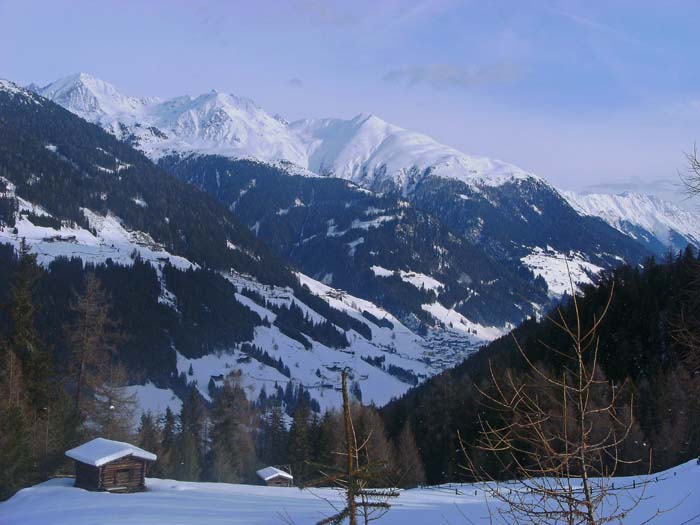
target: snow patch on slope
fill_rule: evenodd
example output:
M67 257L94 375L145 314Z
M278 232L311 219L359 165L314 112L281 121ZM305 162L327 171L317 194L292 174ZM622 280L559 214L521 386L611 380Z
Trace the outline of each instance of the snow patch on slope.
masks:
M550 297L558 297L572 293L572 281L576 294L580 291L582 285L593 283L593 278L605 269L585 260L581 254L571 252L565 255L549 247L545 250L536 246L530 254L521 258L521 262L537 276L540 276L547 282Z
M151 381L143 385L132 385L121 388L127 396L134 396L139 409L133 414L132 429L138 429L140 422L141 415L149 413L158 419L163 416L168 408L176 415L180 413L182 405L182 401L178 398L172 390L168 388L158 388Z
M389 270L378 265L374 265L370 268L376 277L391 277L395 275L399 276L403 281L410 284L419 289L423 289L437 293L438 293L445 288L444 284L430 276L419 272L400 270Z

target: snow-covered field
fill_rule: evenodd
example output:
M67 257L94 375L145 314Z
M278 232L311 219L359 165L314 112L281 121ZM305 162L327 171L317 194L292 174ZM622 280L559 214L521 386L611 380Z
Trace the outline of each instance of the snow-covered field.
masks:
M329 503L340 504L340 495L331 489L300 490L296 488L286 488L207 483L192 483L148 478L149 492L132 494L93 493L72 487L72 479L55 479L21 491L8 501L0 504L0 522L4 525L91 525L154 524L175 525L254 524L258 525L311 524L333 513ZM482 489L474 484L447 485L402 491L389 512L375 523L382 525L465 524L489 523L488 510L497 511L498 503L487 499ZM667 525L700 525L700 466L692 461L667 471L651 476L644 490L644 499L624 520L624 525L638 525L656 514L657 510L666 511L650 523ZM619 486L631 485L632 478L619 478ZM637 489L632 492L641 495L640 478L636 478ZM503 519L495 518L493 524L504 524Z

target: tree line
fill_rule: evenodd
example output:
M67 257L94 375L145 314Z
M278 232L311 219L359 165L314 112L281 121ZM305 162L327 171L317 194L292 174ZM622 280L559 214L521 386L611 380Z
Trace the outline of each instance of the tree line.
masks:
M335 454L344 439L341 411L330 410L321 415L311 410L308 403L300 403L291 418L280 403L264 409L246 398L239 371L228 375L210 403L206 403L194 388L185 399L178 415L168 409L161 418L148 413L142 415L136 438L138 445L160 456L151 469L152 476L192 481L209 481L239 483L258 483L255 471L264 466L273 465L292 472L296 483L302 484L319 476L318 465L337 465L341 459ZM407 424L396 441L389 440L377 409L354 401L351 409L358 441L367 441L367 452L372 460L386 465L383 477L376 482L404 486L415 486L425 481L422 465L411 428Z

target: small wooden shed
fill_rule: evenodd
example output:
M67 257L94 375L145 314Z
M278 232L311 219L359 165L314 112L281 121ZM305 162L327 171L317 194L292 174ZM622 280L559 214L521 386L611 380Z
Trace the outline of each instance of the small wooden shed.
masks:
M285 487L289 487L293 486L293 476L285 471L272 466L270 466L265 468L261 469L256 472L259 478L268 486Z
M88 490L116 492L136 492L145 490L145 478L148 461L154 461L158 458L153 454L131 444L102 438L97 438L64 453L75 461L75 486Z

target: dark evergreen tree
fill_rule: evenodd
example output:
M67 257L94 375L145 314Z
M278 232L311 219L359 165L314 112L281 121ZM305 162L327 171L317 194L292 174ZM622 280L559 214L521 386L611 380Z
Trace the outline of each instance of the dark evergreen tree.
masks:
M163 476L167 478L172 477L174 472L173 451L177 435L177 426L176 417L168 406L163 417L161 427L162 426L160 447L161 453L158 459L159 468Z
M23 239L20 246L18 266L11 288L12 349L22 361L28 401L32 410L37 413L47 407L53 389L50 381L52 369L51 357L41 340L36 327L36 309L34 297L35 285L40 273L39 269L36 263L36 255L30 253L28 245Z
M261 431L260 459L267 465L282 465L288 463L288 435L283 412L279 405L274 405L264 418Z
M254 415L240 382L240 372L233 372L225 378L223 386L214 400L212 411L211 447L208 470L208 479L219 482L239 483L252 480L254 475L255 455L255 447L253 437Z
M309 464L313 459L312 440L310 422L310 412L308 404L303 403L298 406L294 415L289 434L289 461L291 465L293 476L301 482L309 478L311 468Z
M157 455L160 461L162 455L161 443L162 443L161 429L157 420L150 412L142 414L137 436L138 442L138 446ZM154 477L160 477L163 471L160 462L156 461L151 467L149 474Z
M204 447L204 431L206 423L205 408L196 389L192 388L189 397L184 400L180 416L180 430L174 442L172 450L172 465L174 479L189 481L199 481L203 467Z

